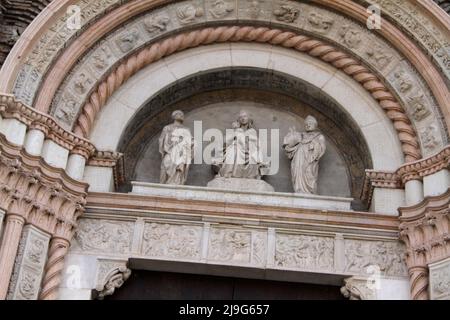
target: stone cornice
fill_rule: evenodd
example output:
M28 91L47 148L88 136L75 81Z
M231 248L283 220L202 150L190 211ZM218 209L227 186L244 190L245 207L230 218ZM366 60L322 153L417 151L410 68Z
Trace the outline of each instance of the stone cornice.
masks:
M87 159L96 152L95 146L87 140L76 135L64 129L49 115L38 111L25 105L21 102L16 100L14 96L0 93L0 113L3 118L13 118L27 125L31 129L36 129L42 131L46 136L46 138L51 140L62 147L74 153L80 154Z
M374 188L386 188L395 189L404 188L404 186L408 181L415 180L421 180L425 177L438 172L443 169L450 167L450 145L448 145L438 153L427 158L405 164L398 169L397 171L393 172L370 170L366 170L366 174L361 197L365 202L370 203Z
M17 215L23 217L25 221L56 237L68 240L72 238L78 217L84 212L84 208L88 185L72 179L61 169L57 169L47 164L43 158L30 155L21 147L10 144L4 136L0 134L0 208L6 211L8 215Z

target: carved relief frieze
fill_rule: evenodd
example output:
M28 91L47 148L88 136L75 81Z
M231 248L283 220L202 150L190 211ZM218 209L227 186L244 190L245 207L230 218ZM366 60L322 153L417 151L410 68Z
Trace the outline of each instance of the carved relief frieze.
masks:
M299 8L290 3L284 2L286 3L281 3L275 6L273 13L274 16L277 21L289 23L294 23L299 17L301 12Z
M347 273L362 274L372 274L378 270L379 270L382 275L391 276L406 276L407 274L405 258L406 249L398 242L371 241L351 240L347 239L345 242L345 270Z
M438 129L436 125L432 124L428 126L427 127L420 130L420 138L422 142L423 147L429 152L427 153L432 153L438 150L441 145L439 141L438 134Z
M312 29L322 33L329 33L334 24L334 19L330 17L327 17L325 14L317 12L311 12L308 17L307 20Z
M388 48L380 43L373 42L366 48L365 53L366 57L369 63L373 65L375 68L381 72L393 61L393 56Z
M196 3L197 4L186 3L185 3L178 5L175 10L176 16L176 17L181 25L185 25L190 24L195 22L200 18L204 17L205 15L205 11L203 7Z
M267 232L256 232L256 231L252 233L252 264L255 265L263 265L266 263L267 253Z
M75 247L78 251L97 252L104 252L120 254L125 254L130 251L134 224L132 222L120 221L114 221L91 219L84 219L80 221L77 231L75 234Z
M278 267L302 269L307 270L334 270L334 238L300 235L277 234L276 241L275 263Z
M254 20L254 19L263 20L270 20L272 17L272 0L239 0L238 3L238 13L239 19Z
M75 28L69 28L67 21L70 14L66 14L59 18L48 30L37 43L25 62L16 81L13 91L16 97L29 105L31 105L35 96L36 90L39 86L40 80L51 63L66 45L71 38L76 35L78 30ZM116 5L122 2L121 0L99 0L95 1L87 0L81 0L76 4L80 7L81 21L81 27L85 26L95 18L107 11Z
M146 256L167 258L190 259L196 260L200 258L202 237L202 226L189 226L165 224L153 223L147 223L145 226L143 240L142 254Z
M39 294L40 285L43 277L44 266L46 262L50 235L45 234L32 226L27 226L24 231L20 242L13 272L10 282L7 300L36 300Z
M170 18L165 14L160 14L162 15L150 15L144 19L143 23L145 28L148 33L153 34L160 33L166 31L168 26L170 22Z
M448 259L430 266L430 298L438 300L450 300L450 259Z
M348 47L354 49L358 49L360 46L363 40L364 34L358 29L354 27L349 24L344 24L339 31L339 35L344 44Z
M416 38L421 45L426 49L442 69L448 78L450 78L450 40L446 34L447 30L437 28L431 17L427 17L425 13L413 1L395 0L397 1L387 0L365 0L371 4L378 4L382 9L384 14L388 15L409 32L412 37Z
M252 231L212 228L210 232L209 246L208 259L214 261L219 261L233 263L251 263L252 247Z
M218 19L235 18L236 16L236 11L235 4L236 6L236 1L228 0L207 0L205 3L208 16L212 18L213 19Z

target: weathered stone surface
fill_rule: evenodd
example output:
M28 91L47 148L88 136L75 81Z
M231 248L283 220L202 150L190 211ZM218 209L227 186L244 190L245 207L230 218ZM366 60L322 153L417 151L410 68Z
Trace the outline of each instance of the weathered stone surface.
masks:
M208 183L207 187L211 188L228 190L241 191L264 192L275 192L274 188L266 182L262 180L251 179L239 178L228 178L218 177Z

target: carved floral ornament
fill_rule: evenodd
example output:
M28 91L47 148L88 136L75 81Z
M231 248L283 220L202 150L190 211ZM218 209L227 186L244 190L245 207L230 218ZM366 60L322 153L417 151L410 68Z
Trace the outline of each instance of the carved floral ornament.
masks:
M210 12L215 12L216 20L223 16L234 15L241 15L237 11L243 9L259 13L265 17L264 11L270 7L271 19L276 19L276 14L281 17L286 16L288 20L294 19L296 24L300 19L295 16L304 14L313 22L308 22L311 26L315 23L316 26L328 26L328 29L337 28L340 22L335 19L326 11L313 14L307 10L303 10L303 4L300 4L288 1L277 2L273 7L267 5L265 1L248 1L248 5L240 4L236 7L232 6L233 1L208 1L207 5L202 6L200 2L185 2L178 4L174 4L167 8L168 12L173 9L180 14L182 19L192 21L204 19L206 15L215 16ZM167 22L167 16L160 14L157 19L147 20L144 27L148 29L146 32L158 34L167 29L171 22ZM372 48L372 52L367 52L366 58L384 65L385 61L389 60L385 53L379 52L377 48ZM342 37L343 41L351 46L358 47L358 34L349 28L344 32ZM326 6L335 7L346 15L353 16L352 10L357 11L357 6L354 2L348 7L347 11L341 6L327 1L323 1ZM141 39L137 39L133 34L124 34L123 39L127 48L136 48L137 43L141 43ZM101 69L108 65L108 57L110 53L106 53L104 57L97 57L96 67ZM416 155L412 155L414 148L418 149L414 142L405 153L407 157L412 156L407 161L420 159ZM144 0L139 10L150 10L153 6ZM421 109L417 114L420 119L428 114L430 110L425 110ZM99 98L101 103L106 91L110 89L103 87L102 95L97 95L93 98ZM104 8L115 5L117 1L105 1ZM412 131L402 125L394 124L397 129L402 128L403 132ZM76 115L62 113L61 117L70 119ZM90 78L86 78L86 82L82 81L77 84L86 87L86 83L89 83ZM90 112L94 111L94 114L89 114L89 117L95 117L96 111L94 107ZM110 12L110 15L117 12L123 8L119 8ZM420 106L416 99L410 104ZM248 8L255 7L260 10L251 10ZM124 8L129 5L126 3L122 5ZM416 113L411 113L415 120ZM177 23L182 22L177 17ZM50 61L54 55L49 55ZM66 103L72 103L70 98ZM130 11L130 15L135 14ZM389 103L385 100L384 104ZM404 105L408 102L403 101ZM446 99L440 99L441 102ZM291 23L283 21L283 23ZM441 142L437 141L438 145ZM301 9L298 9L300 5Z

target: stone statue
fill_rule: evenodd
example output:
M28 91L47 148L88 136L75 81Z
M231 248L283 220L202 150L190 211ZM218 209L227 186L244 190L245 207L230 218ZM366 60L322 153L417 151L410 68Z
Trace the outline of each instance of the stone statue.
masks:
M226 178L259 179L261 179L262 174L261 169L266 168L268 164L264 164L261 151L259 150L257 133L253 126L253 122L245 111L241 111L239 117L238 121L233 122L231 135L227 132L224 150L223 159L219 160L216 164L220 169L217 177Z
M192 161L193 149L193 139L190 130L183 125L184 119L184 113L178 110L173 112L172 117L175 123L165 126L159 140L159 151L162 157L160 183L164 184L179 185L184 185L186 182L190 165Z
M317 193L317 185L319 166L319 161L324 154L326 150L325 138L318 129L318 122L314 117L308 116L305 120L305 126L306 132L299 132L292 128L291 127L290 132L284 139L283 147L285 150L287 155L291 161L291 170L293 186L296 193L315 194Z

